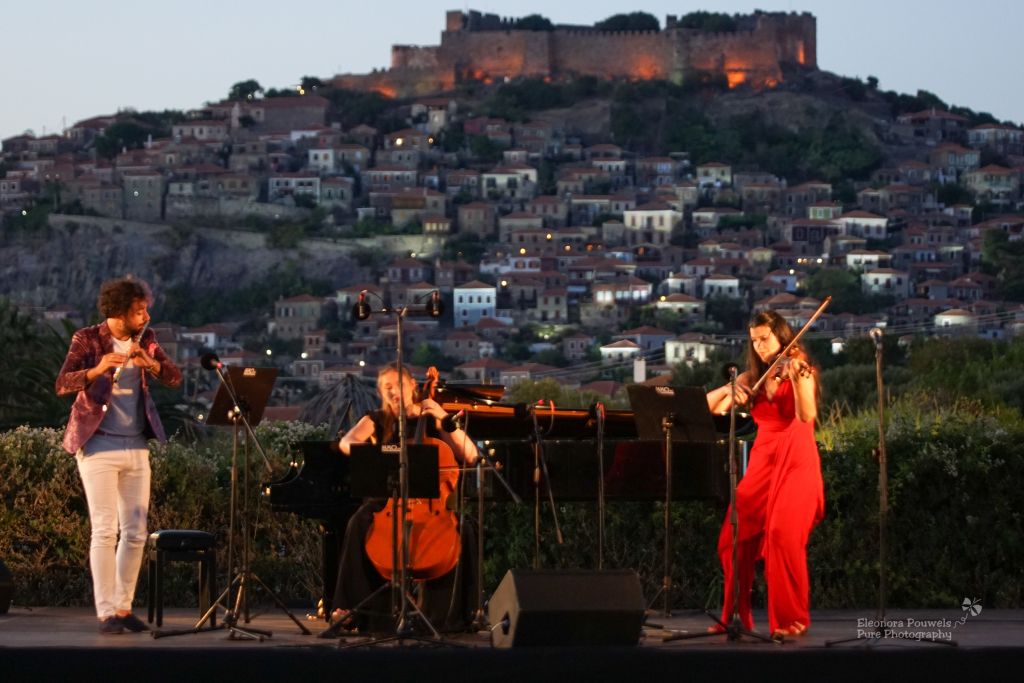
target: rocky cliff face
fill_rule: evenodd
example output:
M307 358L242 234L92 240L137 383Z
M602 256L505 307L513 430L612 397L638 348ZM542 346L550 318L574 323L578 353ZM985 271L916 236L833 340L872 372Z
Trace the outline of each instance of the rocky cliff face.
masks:
M255 284L281 268L297 267L306 278L324 280L339 288L351 284L361 275L360 269L344 251L320 248L282 250L264 248L262 235L242 232L209 230L184 230L179 228L72 216L51 218L51 226L40 234L7 234L0 237L0 295L18 304L44 309L57 305L72 306L88 316L94 310L100 283L109 278L132 274L149 282L159 303L163 293L174 286L183 286L198 295L219 291L230 297L232 291Z

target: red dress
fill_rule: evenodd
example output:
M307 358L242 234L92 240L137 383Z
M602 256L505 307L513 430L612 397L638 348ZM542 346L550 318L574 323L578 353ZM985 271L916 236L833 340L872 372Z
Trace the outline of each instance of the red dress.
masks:
M753 629L750 599L755 561L764 559L770 632L791 626L796 622L809 626L809 586L806 551L809 534L824 515L824 498L819 456L814 436L814 421L802 422L796 417L792 382L787 379L781 382L770 401L763 390L755 397L751 413L759 429L750 454L748 468L737 488L736 497L739 524L737 558L739 577L739 612L744 628ZM732 571L732 527L728 511L720 535L718 550L725 576L725 597L722 620L728 624L732 617L733 576Z

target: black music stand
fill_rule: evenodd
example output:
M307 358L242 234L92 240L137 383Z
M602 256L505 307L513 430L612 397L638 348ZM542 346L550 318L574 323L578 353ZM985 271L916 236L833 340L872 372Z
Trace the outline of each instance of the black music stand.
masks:
M206 420L208 426L232 426L232 453L228 545L228 572L234 571L234 550L236 527L242 538L242 546L240 567L225 589L209 609L191 629L175 631L152 631L153 638L200 632L219 606L226 612L221 624L210 629L225 628L229 630L229 638L262 639L273 636L270 631L237 626L240 614L247 625L251 620L249 611L248 588L251 581L258 583L305 635L311 632L290 612L281 598L252 571L249 536L249 512L248 497L243 495L239 525L235 523L239 500L238 481L238 459L240 430L244 428L246 435L243 451L243 477L242 494L249 489L249 447L254 444L269 468L269 461L253 430L261 419L278 374L277 368L223 367L218 364L214 367L221 381ZM233 607L223 607L223 603L230 604L231 591L237 582L238 587Z
M377 444L351 444L350 467L350 482L351 494L358 498L389 498L394 492L399 473L399 453L397 447L390 449ZM409 497L435 499L440 497L438 453L438 446L430 444L407 444L409 459Z
M729 451L730 495L730 520L732 533L731 546L731 561L733 576L733 598L731 608L731 618L728 625L708 610L704 613L717 624L718 628L713 627L706 632L692 634L684 632L673 633L663 638L663 643L675 640L686 640L725 635L731 641L738 641L743 635L765 642L782 642L743 627L738 609L739 599L739 573L737 567L738 529L738 512L736 504L736 494L738 477L737 439L736 428L737 406L736 401L737 365L731 364L727 367L730 390L730 409L728 445Z
M663 558L664 571L662 585L651 601L652 606L661 594L664 601L663 616L671 616L670 603L671 581L671 519L673 442L715 442L717 435L713 419L708 408L704 391L698 387L687 387L647 386L634 384L626 387L640 440L663 441L665 452L665 490Z

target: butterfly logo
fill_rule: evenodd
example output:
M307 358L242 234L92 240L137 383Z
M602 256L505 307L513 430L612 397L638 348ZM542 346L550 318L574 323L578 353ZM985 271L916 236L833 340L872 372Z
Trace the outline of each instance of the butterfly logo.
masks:
M983 608L979 599L975 598L971 599L965 597L962 603L962 610L972 616L979 616Z

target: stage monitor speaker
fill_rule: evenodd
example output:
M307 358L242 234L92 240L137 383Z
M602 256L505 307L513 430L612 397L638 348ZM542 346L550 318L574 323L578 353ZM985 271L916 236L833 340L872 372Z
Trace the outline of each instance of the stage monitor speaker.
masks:
M634 646L638 642L644 618L645 604L638 575L631 570L595 571L569 570L509 570L488 602L492 646L499 648L534 646Z
M7 614L13 598L13 579L11 574L2 560L0 558L0 614Z

